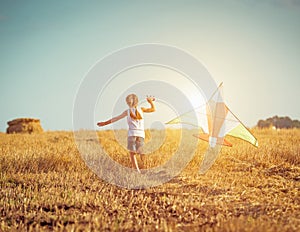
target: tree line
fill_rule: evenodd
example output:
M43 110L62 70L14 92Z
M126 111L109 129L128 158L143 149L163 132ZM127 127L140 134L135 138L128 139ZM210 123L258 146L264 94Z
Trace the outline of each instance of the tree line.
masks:
M270 118L268 118L265 120L259 120L257 124L257 127L261 128L265 128L274 127L279 129L286 128L300 128L300 121L298 120L293 120L289 117L288 116L282 117L278 117L277 115Z

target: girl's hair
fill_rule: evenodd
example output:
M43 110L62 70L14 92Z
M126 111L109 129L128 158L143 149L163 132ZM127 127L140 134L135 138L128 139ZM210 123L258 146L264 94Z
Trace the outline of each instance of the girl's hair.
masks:
M142 119L142 117L138 111L137 108L135 111L135 113L132 108L135 108L137 107L138 103L138 98L135 94L131 94L126 97L126 102L130 108L130 117L133 119L138 120Z
M134 94L129 94L126 98L126 102L130 108L136 107L138 103L138 97Z

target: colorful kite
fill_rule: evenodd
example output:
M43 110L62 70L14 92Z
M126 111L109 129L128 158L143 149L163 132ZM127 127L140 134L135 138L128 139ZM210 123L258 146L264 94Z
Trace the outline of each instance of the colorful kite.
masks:
M200 134L194 135L196 137L203 140L209 142L209 146L208 150L205 155L200 172L204 173L212 165L216 158L222 146L232 146L232 143L228 141L226 136L230 136L234 137L239 138L248 142L257 147L258 145L258 141L253 135L236 116L232 113L223 100L222 93L222 82L205 105L201 106L174 119L168 122L167 124L188 124L200 128Z

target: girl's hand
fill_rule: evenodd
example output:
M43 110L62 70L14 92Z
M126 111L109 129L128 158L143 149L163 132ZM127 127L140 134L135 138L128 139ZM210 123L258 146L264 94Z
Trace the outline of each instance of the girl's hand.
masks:
M149 103L153 101L155 101L155 97L150 95L151 96L147 96L147 98L146 98Z
M107 123L105 122L99 122L96 124L100 127L107 125Z

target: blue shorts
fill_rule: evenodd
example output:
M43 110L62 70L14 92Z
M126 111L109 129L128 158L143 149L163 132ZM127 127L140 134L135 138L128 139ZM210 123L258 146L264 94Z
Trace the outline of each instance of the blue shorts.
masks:
M143 137L133 136L129 136L127 140L127 149L130 151L139 152L137 153L142 153L142 148L144 144L144 139Z

